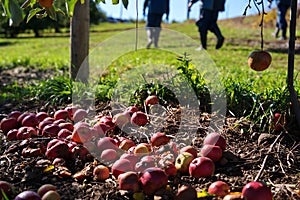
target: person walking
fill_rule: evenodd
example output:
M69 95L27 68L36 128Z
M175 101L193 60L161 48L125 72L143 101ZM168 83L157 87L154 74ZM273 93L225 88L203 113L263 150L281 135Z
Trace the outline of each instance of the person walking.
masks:
M153 43L155 48L158 48L158 43L161 29L161 25L162 19L164 14L166 14L166 19L168 22L169 14L169 0L145 0L144 3L143 11L143 15L146 16L146 10L148 7L147 17L146 30L148 38L148 42L146 48L150 48L150 47Z
M282 31L280 39L282 40L286 40L287 38L286 34L287 30L287 26L286 15L288 9L289 9L291 2L291 0L276 0L277 12L276 26L275 31L271 34L278 39L280 30ZM274 0L270 0L269 3L269 7L270 9L273 1Z
M200 17L199 20L197 20L196 24L198 28L198 30L200 34L200 38L201 46L196 50L206 49L207 47L207 38L208 30L215 34L217 38L217 40L216 49L217 49L221 48L223 44L225 39L220 30L217 23L218 17L219 12L225 10L225 0L200 0ZM199 0L191 0L188 5L188 10L189 12L193 4L199 1Z

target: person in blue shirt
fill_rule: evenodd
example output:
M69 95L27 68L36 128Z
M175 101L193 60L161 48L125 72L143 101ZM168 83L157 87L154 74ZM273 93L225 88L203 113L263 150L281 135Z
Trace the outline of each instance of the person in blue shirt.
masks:
M279 34L280 30L282 31L280 39L282 40L286 40L287 38L286 34L287 30L287 26L286 15L288 9L289 9L291 2L291 0L276 0L277 10L276 28L272 35L277 38L279 37ZM269 3L269 8L271 8L271 5L273 0L270 0Z
M162 18L165 13L166 15L166 20L168 20L169 14L169 0L146 0L144 1L143 12L144 17L146 14L146 10L148 7L147 14L147 18L146 29L148 38L148 42L146 48L150 48L150 47L153 43L155 48L158 48L159 34L160 36Z
M197 27L198 25L198 30L200 34L201 47L197 49L206 49L207 47L207 36L208 30L212 32L216 35L217 39L216 49L217 49L221 48L223 44L225 39L220 30L217 24L218 17L218 13L225 10L225 0L200 0L200 18L196 23ZM188 5L189 12L193 4L199 1L199 0L191 0Z

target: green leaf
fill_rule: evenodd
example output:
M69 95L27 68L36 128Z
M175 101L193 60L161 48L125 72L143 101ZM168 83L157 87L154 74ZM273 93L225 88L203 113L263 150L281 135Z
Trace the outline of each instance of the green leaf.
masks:
M22 9L24 9L30 6L31 4L31 0L26 0L21 6Z
M112 0L112 2L114 5L119 4L119 0Z
M46 8L46 11L49 17L54 20L57 21L57 17L56 12L54 6L53 6L49 8Z
M65 15L65 13L62 9L58 8L55 8L55 12L60 13L60 14Z
M67 0L66 3L66 9L69 16L73 16L75 4L76 4L77 0Z
M43 9L39 8L36 8L34 9L33 9L29 11L29 16L28 14L26 23L28 23L32 17L33 17L39 12Z
M4 2L4 6L6 13L6 14L10 19L9 25L12 26L17 26L23 21L24 15L24 14L20 6L16 0L5 0Z
M122 0L123 4L126 9L128 8L128 2L129 4L128 0Z

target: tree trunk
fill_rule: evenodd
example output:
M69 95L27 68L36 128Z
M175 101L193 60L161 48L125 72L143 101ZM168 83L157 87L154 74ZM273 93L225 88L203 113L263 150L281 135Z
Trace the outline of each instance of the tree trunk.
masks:
M89 7L89 0L85 0L83 4L78 0L75 6L74 11L73 17L71 19L71 51L70 55L71 59L71 64L69 73L72 80L76 80L84 82L88 82L89 72L89 63L87 58L89 50L89 26L90 22Z

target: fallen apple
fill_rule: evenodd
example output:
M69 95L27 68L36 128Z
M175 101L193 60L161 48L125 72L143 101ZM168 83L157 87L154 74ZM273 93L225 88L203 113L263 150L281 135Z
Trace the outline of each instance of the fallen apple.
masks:
M184 184L179 187L176 195L175 200L197 200L197 192L195 188L193 186Z
M198 157L198 152L196 148L196 147L189 145L188 146L184 146L184 147L180 149L180 153L186 152L191 153L194 157L194 158Z
M164 145L167 145L165 144L169 143L170 139L166 134L161 132L158 132L154 134L151 137L150 142L151 140L151 145L157 147Z
M16 110L11 112L7 115L7 118L13 118L18 119L18 117L23 113L21 112Z
M103 181L109 178L110 174L109 168L103 165L99 165L95 167L93 171L93 175L95 179L99 181Z
M32 191L24 191L20 193L15 197L15 199L13 200L41 200L41 198L36 192Z
M18 129L10 129L12 130L8 131L7 136L6 134L7 140L11 141L12 140L17 140L17 137Z
M129 160L125 159L120 159L116 161L115 161L112 166L111 169L112 175L117 179L119 175L129 171L133 171L132 165L131 164Z
M76 123L83 120L84 119L88 116L88 112L86 110L82 109L77 109L74 114L73 117L73 121Z
M99 152L100 155L102 152L103 151L106 149L112 149L119 150L119 148L117 147L114 139L110 137L103 137L105 138L100 138L97 143L97 148Z
M119 148L125 151L128 151L128 149L134 146L136 146L135 142L133 140L129 139L123 139L119 145Z
M41 111L42 112L38 112L36 115L37 118L39 122L42 122L45 118L49 117L48 113Z
M130 191L134 193L134 192L138 192L140 189L139 181L139 177L137 173L132 171L130 171L119 175L118 177L119 189L121 190L125 190Z
M39 187L37 192L41 197L46 193L49 191L56 191L56 186L55 186L51 184L45 184Z
M47 137L54 137L58 136L59 130L60 132L60 127L58 125L51 123L53 124L49 124L44 127L42 131L42 136Z
M229 185L225 182L221 181L217 181L213 182L213 183L209 185L208 189L208 193L212 195L214 194L214 195L222 197L228 194L230 190L230 189Z
M140 179L140 184L141 182L143 192L147 195L152 195L157 191L162 188L167 186L168 181L168 177L166 173L160 168L154 167L150 167L143 171L141 176Z
M64 128L60 130L57 135L59 139L60 138L66 138L71 135L72 135L72 132L69 130Z
M145 104L146 106L158 104L159 102L159 100L157 96L155 95L151 95L147 97L145 101Z
M0 123L0 127L4 134L7 134L11 129L15 129L18 128L18 123L16 118L10 117L12 118L3 118Z
M204 177L208 177L213 175L215 170L215 165L213 161L209 158L205 157L197 157L190 163L189 168L189 172L190 176L197 178Z
M202 156L210 158L211 160L215 162L219 161L222 157L223 152L221 148L218 146L216 146L207 144L205 145L201 148L201 154Z
M69 114L67 110L64 110L60 109L62 110L57 110L54 114L54 119L57 120L62 119L67 120L69 118Z
M133 151L134 154L139 155L143 155L148 154L150 153L148 147L145 145L140 143L139 145L138 143L137 147L136 145Z
M242 190L242 198L244 198L246 200L271 200L273 199L273 195L269 187L261 182L253 181L254 182L250 182L245 185Z
M149 122L147 116L144 112L138 111L136 113L135 111L132 115L131 119L131 123L138 126L143 126L147 124Z
M61 200L61 196L57 193L59 192L53 191L48 191L47 193L42 196L42 200Z
M114 149L107 149L103 150L100 156L101 161L105 163L109 162L113 162L117 160L118 156L118 154L116 150Z
M36 114L32 113L31 115L30 113L27 117L26 115L22 121L22 126L34 127L38 126L39 122L38 117L37 119Z
M194 157L191 153L185 152L181 152L183 153L180 153L177 157L175 161L175 166L178 172L185 174L189 172L189 166L192 161L193 161Z
M3 191L5 195L9 198L13 195L13 185L6 181L0 181L0 200L4 199L4 198L1 191Z
M126 112L121 112L123 113L118 113L115 115L114 116L112 120L112 122L121 128L125 125L130 122L130 114Z
M208 134L205 138L203 142L203 145L209 144L210 145L218 146L223 150L227 149L226 148L226 141L224 137L220 134L215 132L211 132L213 133Z

